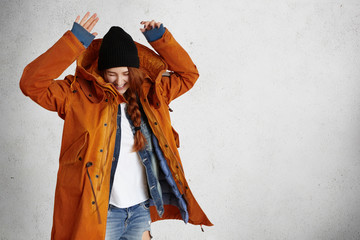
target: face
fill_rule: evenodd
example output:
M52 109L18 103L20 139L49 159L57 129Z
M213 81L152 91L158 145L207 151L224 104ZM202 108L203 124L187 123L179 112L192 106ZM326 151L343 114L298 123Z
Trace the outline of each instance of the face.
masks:
M110 68L105 70L104 76L105 80L106 81L113 84L118 91L119 93L123 95L127 90L129 87L129 82L128 84L129 78L129 71L127 67L113 67L115 68Z

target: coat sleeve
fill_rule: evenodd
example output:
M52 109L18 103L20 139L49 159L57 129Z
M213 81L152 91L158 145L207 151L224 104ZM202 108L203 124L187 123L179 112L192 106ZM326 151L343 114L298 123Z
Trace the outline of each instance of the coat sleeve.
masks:
M41 106L51 111L57 111L60 117L65 114L65 104L68 93L70 93L70 82L67 80L53 80L60 76L75 60L85 48L70 31L67 31L53 46L25 67L20 82L20 88L23 93Z
M199 76L197 68L187 53L174 38L170 32L166 28L164 35L159 39L150 43L151 45L159 54L165 61L168 65L168 70L172 71L169 76L163 76L161 80L161 86L163 90L163 95L166 99L168 104L173 100L188 91L195 83Z

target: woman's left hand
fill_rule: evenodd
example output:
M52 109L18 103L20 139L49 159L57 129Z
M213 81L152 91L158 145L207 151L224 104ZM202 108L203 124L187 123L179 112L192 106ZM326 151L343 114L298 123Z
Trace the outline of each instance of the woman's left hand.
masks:
M159 28L162 23L161 22L157 22L154 20L150 21L142 21L139 23L144 25L144 28L140 28L140 31L143 32L150 30L156 27L157 28Z

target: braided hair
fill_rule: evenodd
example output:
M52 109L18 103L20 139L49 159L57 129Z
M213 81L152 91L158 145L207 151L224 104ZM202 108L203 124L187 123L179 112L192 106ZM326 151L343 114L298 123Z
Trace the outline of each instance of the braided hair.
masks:
M138 102L137 98L137 94L141 92L141 85L144 79L144 75L142 71L138 68L128 67L129 73L129 87L124 94L125 99L128 101L127 111L133 123L134 127L140 127L141 121L141 113ZM134 137L133 151L136 152L144 148L146 143L146 139L140 130L136 130Z

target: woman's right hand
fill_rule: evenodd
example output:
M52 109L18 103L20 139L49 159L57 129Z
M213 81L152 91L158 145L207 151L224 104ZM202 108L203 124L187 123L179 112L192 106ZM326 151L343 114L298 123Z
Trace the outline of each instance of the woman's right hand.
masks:
M80 22L80 24L79 22L80 18L79 14L74 22L78 23L84 28L90 33L98 21L100 19L96 16L98 15L95 13L89 18L90 12L87 12ZM93 32L92 35L97 36L98 34L97 32Z

